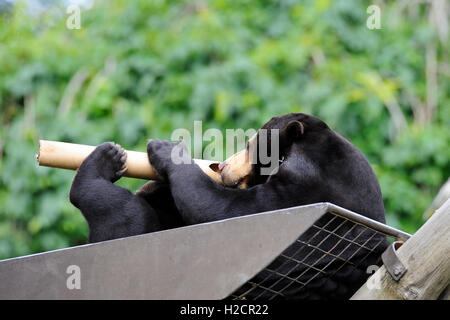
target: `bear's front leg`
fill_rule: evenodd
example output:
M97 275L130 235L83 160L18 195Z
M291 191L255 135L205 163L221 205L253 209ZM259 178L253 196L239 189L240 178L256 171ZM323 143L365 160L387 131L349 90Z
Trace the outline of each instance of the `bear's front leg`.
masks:
M70 201L77 207L87 201L91 192L98 193L97 191L94 191L94 185L102 180L113 183L119 179L125 170L126 152L118 145L111 142L105 142L97 147L83 162L77 171L73 181L70 193Z
M173 143L168 141L160 140L149 140L147 147L148 157L151 164L156 170L161 177L163 177L168 184L177 209L186 224L192 224L218 220L226 217L229 212L226 208L232 206L234 197L226 194L224 186L219 185L204 173L191 157L184 142Z
M128 190L112 184L122 176L125 171L126 152L118 145L108 142L100 145L87 157L77 171L70 192L70 200L83 214L89 225L90 232L89 241L94 242L140 234L155 231L160 229L159 221L156 213L150 205L143 198L133 194Z
M169 182L168 175L173 173L176 171L184 170L186 165L195 165L191 157L184 141L180 141L175 143L164 140L155 139L149 141L147 145L147 152L149 160L151 164L162 178L167 182Z

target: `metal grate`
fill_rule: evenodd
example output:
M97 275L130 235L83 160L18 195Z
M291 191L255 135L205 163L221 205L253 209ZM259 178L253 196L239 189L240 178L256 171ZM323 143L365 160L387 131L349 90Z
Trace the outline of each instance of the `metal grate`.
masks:
M230 296L231 299L266 299L270 300L279 298L314 299L348 299L366 280L370 274L368 267L374 265L380 265L380 256L388 245L385 234L359 222L356 222L333 213L327 213L318 220L304 233L269 265L243 285Z

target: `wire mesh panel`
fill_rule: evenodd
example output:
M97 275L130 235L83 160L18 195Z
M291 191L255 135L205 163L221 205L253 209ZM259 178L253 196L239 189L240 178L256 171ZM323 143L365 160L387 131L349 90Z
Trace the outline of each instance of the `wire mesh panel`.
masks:
M229 298L236 299L284 299L288 298L303 299L348 299L367 279L371 275L367 267L381 264L380 256L388 245L386 235L369 227L332 213L327 213L318 220L291 245L284 251L270 264L232 294Z

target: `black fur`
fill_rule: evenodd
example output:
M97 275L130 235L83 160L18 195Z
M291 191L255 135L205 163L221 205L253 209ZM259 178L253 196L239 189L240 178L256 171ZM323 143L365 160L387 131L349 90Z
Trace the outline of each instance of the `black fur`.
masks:
M384 210L381 193L377 179L368 162L359 150L317 118L305 114L295 113L272 118L262 129L280 129L280 159L284 159L277 173L271 177L259 175L261 164L255 164L248 189L235 189L222 186L213 181L195 164L174 164L171 160L172 149L178 144L160 140L150 140L147 148L149 160L161 176L165 178L166 184L150 183L135 194L112 183L120 177L116 173L123 165L119 158L120 147L110 143L101 144L83 163L74 179L70 194L70 201L82 211L89 225L91 242L100 241L139 234L180 226L218 220L272 210L320 202L330 202L384 223ZM297 292L294 285L288 297L301 298L324 297L349 298L355 287L343 285L339 277L349 280L355 286L359 286L367 276L363 271L369 261L362 266L358 276L353 272L354 280L349 276L345 277L341 271L336 279L318 279L311 284L321 288L318 293ZM330 285L319 285L319 280ZM321 292L329 290L333 294Z

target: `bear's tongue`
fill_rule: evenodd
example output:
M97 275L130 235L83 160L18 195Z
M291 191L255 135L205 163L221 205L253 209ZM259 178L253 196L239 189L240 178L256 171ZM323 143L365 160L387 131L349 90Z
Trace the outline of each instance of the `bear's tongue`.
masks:
M226 165L226 162L225 161L220 163L219 162L218 168L221 172Z

